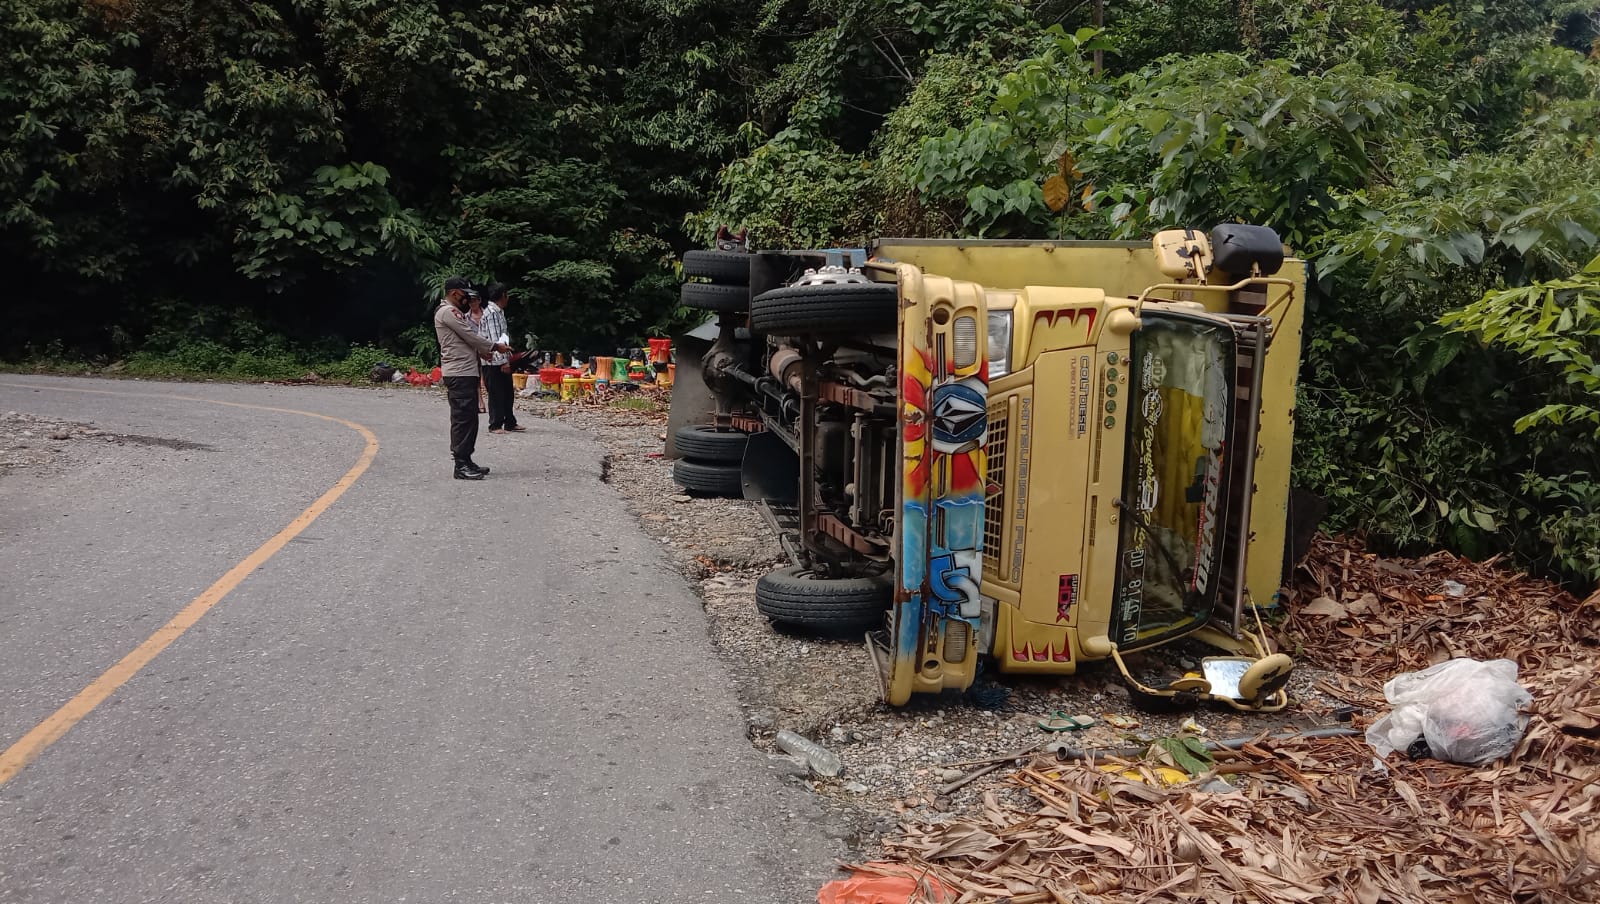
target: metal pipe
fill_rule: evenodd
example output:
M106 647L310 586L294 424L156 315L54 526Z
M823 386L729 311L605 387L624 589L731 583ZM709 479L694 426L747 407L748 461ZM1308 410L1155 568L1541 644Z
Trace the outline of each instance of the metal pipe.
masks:
M1292 280L1280 277L1250 277L1227 286L1220 286L1201 283L1167 283L1154 285L1147 288L1137 297L1134 312L1136 317L1142 313L1142 308L1150 293L1156 291L1185 291L1234 292L1248 285L1276 285L1289 287L1291 297L1294 284Z
M802 544L808 552L815 552L821 545L825 536L818 525L816 474L816 420L817 398L815 366L802 357L800 364L801 385L798 394L798 409L796 421L798 445L799 473L797 506Z

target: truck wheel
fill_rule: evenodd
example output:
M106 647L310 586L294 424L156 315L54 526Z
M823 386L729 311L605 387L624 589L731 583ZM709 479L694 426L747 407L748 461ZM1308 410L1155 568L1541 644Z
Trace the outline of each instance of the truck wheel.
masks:
M723 285L712 283L686 282L681 287L681 301L686 307L725 313L741 313L749 309L750 299L748 286L738 285Z
M892 585L886 580L867 578L823 579L795 565L768 573L759 579L756 588L756 604L759 611L773 621L821 633L842 634L862 632L883 626L885 612L892 599Z
M750 326L754 332L781 335L853 335L894 330L898 317L898 293L896 285L885 283L845 283L781 287L764 293L752 300Z
M685 276L707 279L714 283L729 285L748 285L750 278L750 265L755 256L748 253L707 250L695 250L684 253L682 266Z
M685 460L679 460L673 463L673 480L688 491L710 495L740 498L743 494L740 465L716 464L706 464Z
M691 425L679 429L674 436L674 447L681 457L707 463L742 463L749 436L742 432L729 430L719 431L712 425Z

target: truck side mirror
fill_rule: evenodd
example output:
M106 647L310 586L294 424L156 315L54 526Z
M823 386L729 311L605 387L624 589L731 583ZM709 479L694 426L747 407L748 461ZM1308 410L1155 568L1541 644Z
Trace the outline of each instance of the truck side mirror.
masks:
M1214 257L1214 266L1223 272L1240 278L1250 276L1257 268L1261 276L1272 276L1282 268L1285 257L1283 244L1276 232L1269 227L1243 224L1221 224L1211 231L1211 246Z

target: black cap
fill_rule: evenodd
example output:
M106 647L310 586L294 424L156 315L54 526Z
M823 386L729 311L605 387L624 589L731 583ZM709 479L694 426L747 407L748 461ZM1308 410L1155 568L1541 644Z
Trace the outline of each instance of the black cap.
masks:
M471 291L471 283L466 277L460 276L451 276L444 281L444 292L447 294L452 291L458 290L467 291Z

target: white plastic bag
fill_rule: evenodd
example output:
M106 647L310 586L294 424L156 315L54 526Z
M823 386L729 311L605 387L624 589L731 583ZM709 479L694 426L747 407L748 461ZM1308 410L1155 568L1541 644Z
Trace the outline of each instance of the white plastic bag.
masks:
M1528 716L1519 711L1531 703L1531 695L1516 682L1518 667L1514 661L1499 659L1486 662L1459 657L1419 671L1400 674L1384 685L1385 697L1395 709L1371 724L1365 736L1381 758L1396 750L1405 751L1420 737L1425 739L1433 758L1471 765L1482 765L1510 754L1527 728Z

